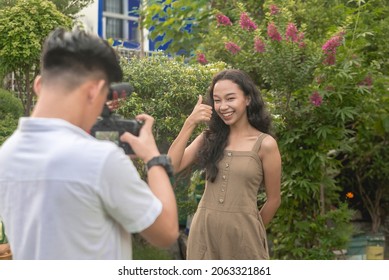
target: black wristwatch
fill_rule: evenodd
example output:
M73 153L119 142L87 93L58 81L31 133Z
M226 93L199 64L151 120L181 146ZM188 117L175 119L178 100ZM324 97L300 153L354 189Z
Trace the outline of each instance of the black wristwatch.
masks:
M148 161L146 165L148 171L151 167L158 165L163 167L166 171L169 177L173 177L174 174L173 169L173 168L170 157L168 155L162 154L164 155L157 156Z

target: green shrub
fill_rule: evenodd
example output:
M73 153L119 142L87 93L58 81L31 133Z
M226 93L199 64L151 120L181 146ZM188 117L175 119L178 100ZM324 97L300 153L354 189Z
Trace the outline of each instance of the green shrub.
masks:
M21 102L11 93L3 89L0 89L0 119L4 119L7 114L11 114L14 118L19 118L23 113L23 108Z
M23 108L21 102L9 92L2 89L0 89L0 145L4 144L3 143L13 132L16 129L19 117L23 115Z

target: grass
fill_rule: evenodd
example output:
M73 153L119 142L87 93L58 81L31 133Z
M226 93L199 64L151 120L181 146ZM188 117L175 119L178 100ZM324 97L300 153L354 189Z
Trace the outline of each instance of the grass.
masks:
M135 235L133 239L133 259L136 260L173 260L173 258L171 254L168 250L162 249L157 248L149 244L139 236Z

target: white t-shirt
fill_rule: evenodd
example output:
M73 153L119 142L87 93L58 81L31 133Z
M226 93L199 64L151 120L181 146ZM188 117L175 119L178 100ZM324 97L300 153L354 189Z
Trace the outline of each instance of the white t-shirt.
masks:
M131 233L139 232L150 226L161 213L162 204L152 193L148 186L139 176L137 171L129 157L125 155L121 148L110 142L97 140L81 129L61 119L21 118L17 130L0 148L0 215L3 219L7 236L10 244L14 259L132 259Z

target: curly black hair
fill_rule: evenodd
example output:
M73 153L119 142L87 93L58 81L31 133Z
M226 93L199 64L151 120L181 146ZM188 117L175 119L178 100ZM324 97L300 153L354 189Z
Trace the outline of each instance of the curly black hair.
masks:
M265 107L265 104L262 98L259 90L252 79L243 71L235 69L228 69L220 72L215 75L208 90L208 95L207 102L213 109L213 113L208 127L204 132L204 144L201 148L198 155L199 162L199 166L206 170L206 179L212 182L215 180L218 173L218 162L222 159L224 150L227 145L230 129L218 115L215 110L214 105L213 92L216 83L222 80L229 80L238 85L245 95L250 98L250 102L247 108L247 115L249 123L254 127L263 133L272 134L271 116Z

